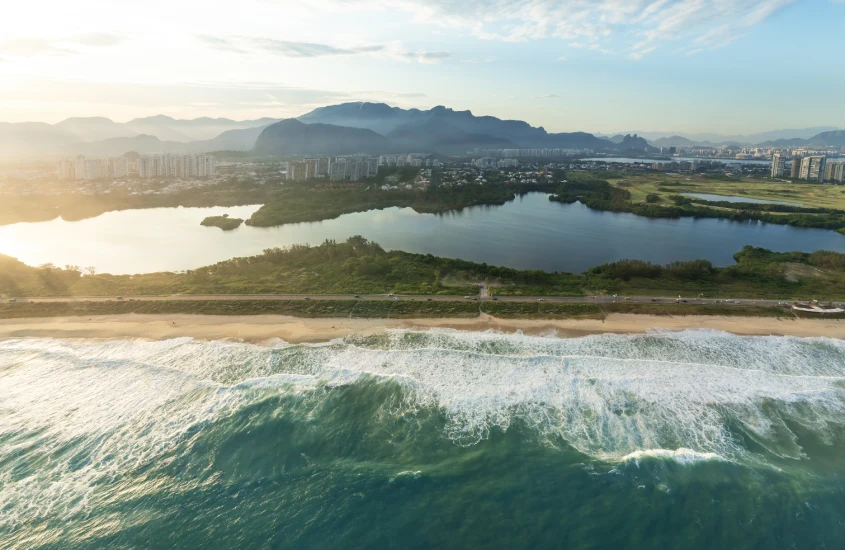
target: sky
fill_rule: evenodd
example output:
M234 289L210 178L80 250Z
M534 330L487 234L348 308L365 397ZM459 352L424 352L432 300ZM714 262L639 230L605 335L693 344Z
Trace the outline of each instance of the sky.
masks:
M119 121L163 113L180 119L207 116L239 119L296 117L316 107L348 101L379 101L401 107L429 108L440 105L481 114L525 120L550 131L615 132L625 130L738 133L819 126L845 127L845 0L307 0L166 0L116 0L106 5L100 0L30 0L5 7L0 23L0 122L40 121L54 123L72 116L104 116Z

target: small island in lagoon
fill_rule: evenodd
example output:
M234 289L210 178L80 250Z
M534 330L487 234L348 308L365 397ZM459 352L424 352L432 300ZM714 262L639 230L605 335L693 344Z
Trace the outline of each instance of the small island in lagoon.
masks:
M210 216L205 218L201 223L202 226L217 227L225 231L230 231L238 228L242 224L244 220L239 218L230 218L228 214L224 214L221 216Z

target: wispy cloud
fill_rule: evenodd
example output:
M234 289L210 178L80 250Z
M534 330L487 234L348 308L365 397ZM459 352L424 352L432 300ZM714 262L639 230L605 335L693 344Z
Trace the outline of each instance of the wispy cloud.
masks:
M379 52L385 49L385 45L366 45L350 47L338 47L325 44L304 42L286 41L264 38L256 38L251 41L256 47L267 52L288 57L307 58L311 57L357 55L359 54Z
M308 58L342 56L351 56L369 54L380 54L399 60L433 64L451 57L451 53L446 51L408 51L400 43L380 44L366 44L346 46L339 46L321 43L294 41L286 41L260 37L221 37L206 35L197 35L196 39L208 47L237 54L264 53L293 58Z
M118 34L97 32L67 37L41 38L20 38L0 44L0 52L13 57L32 57L44 55L70 55L80 53L79 46L86 47L106 47L116 45L122 42L126 39Z
M445 27L462 28L482 39L512 41L555 38L568 41L572 47L580 47L606 54L624 53L633 59L639 59L670 41L684 41L702 49L719 47L743 35L775 13L798 0L465 0L458 2L451 0L334 0L345 5L378 5L402 8L413 14L415 20ZM628 44L620 49L619 43Z
M431 64L438 63L443 60L451 57L451 53L444 51L435 51L431 52L425 51L420 51L416 52L403 52L398 55L408 60L414 60L423 63Z
M104 32L95 32L81 35L70 41L73 43L91 47L105 47L117 45L125 41L126 37L120 34Z
M538 95L534 96L534 99L549 99L558 98L559 96L555 94L545 94L541 95Z
M197 35L196 39L206 46L211 48L234 53L246 53L246 50L238 46L231 40L219 37L208 35Z
M199 35L195 38L205 45L209 47L228 52L243 54L254 52L262 52L285 57L302 58L354 55L379 52L385 50L385 46L380 44L370 45L361 45L349 47L341 47L319 43L279 40L267 38L233 37L220 37L208 35Z
M6 42L0 45L0 52L13 57L32 57L42 55L64 55L76 53L75 51L58 45L49 40L34 38L23 38Z

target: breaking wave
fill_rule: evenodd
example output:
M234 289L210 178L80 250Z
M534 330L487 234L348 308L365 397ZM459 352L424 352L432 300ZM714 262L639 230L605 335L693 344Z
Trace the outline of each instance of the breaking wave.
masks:
M607 335L570 339L435 329L424 332L398 330L371 337L353 337L320 345L291 345L280 341L268 346L184 338L156 342L29 339L0 340L0 527L14 525L30 516L68 518L87 507L95 487L131 472L179 464L199 445L213 447L215 429L258 434L267 423L289 422L292 432L317 433L323 442L338 442L337 453L351 452L360 441L344 440L344 433L359 433L371 453L413 453L433 441L468 448L508 431L551 449L574 450L592 460L618 462L669 460L683 464L713 461L803 460L811 451L802 443L809 435L823 447L839 440L845 415L845 341L822 338L742 337L714 331L659 332L637 335ZM286 461L311 460L308 448L292 446ZM409 467L394 472L390 479L418 479L420 469Z

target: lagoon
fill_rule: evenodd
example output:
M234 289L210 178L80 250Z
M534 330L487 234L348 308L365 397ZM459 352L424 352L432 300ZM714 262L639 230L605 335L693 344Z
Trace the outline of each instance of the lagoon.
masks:
M225 214L246 219L260 206L197 208L163 208L109 212L87 220L69 222L59 219L46 222L14 224L0 227L0 254L11 255L30 265L43 264L93 266L99 272L123 274L192 269L234 257L260 254L264 249L300 243L318 244L327 239L343 240L357 234L377 242L386 248L457 258L522 269L579 272L601 264L631 257L662 264L678 260L706 259L721 267L733 263L732 256L746 244L778 251L800 250L810 252L821 249L845 252L845 236L832 231L795 228L756 222L740 223L714 219L651 219L630 214L591 210L579 203L569 205L549 201L546 194L532 193L501 206L474 207L447 214L420 214L409 208L391 208L345 215L333 220L262 228L244 226L226 233L217 228L199 226L204 217Z

